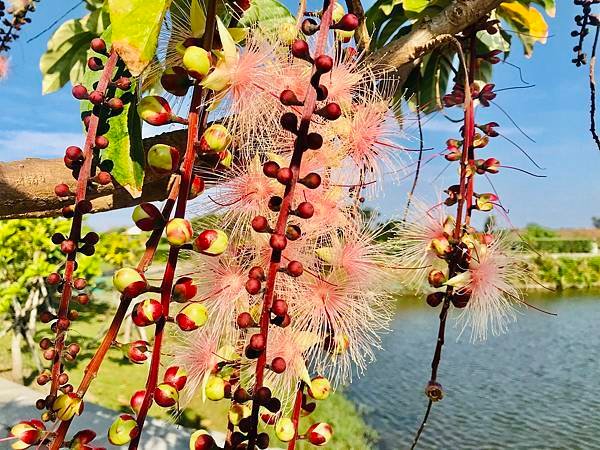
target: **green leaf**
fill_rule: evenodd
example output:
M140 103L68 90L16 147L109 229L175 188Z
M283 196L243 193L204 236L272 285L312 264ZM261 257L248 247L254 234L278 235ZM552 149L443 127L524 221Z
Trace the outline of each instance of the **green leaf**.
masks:
M123 187L135 198L141 195L144 179L145 156L143 148L141 130L141 120L137 113L137 97L135 93L138 87L138 80L132 78L132 88L127 92L116 89L109 91L111 96L120 97L124 102L124 109L119 115L108 117L109 131L104 135L109 141L109 146L101 152L101 165L109 169L114 180ZM98 71L92 71L86 68L83 84L90 90L99 79L102 72ZM91 111L93 107L89 101L81 101L81 112ZM107 45L111 45L111 38L112 26L102 36ZM106 57L100 56L104 63ZM115 76L119 76L118 72Z
M408 12L415 13L420 13L426 9L432 3L432 0L404 0L403 2L404 10Z
M126 64L132 75L139 76L151 61L155 54L157 47L159 33L165 16L172 0L108 0L111 22L113 29L113 47Z
M239 24L244 27L248 27L252 25L257 25L262 32L267 35L277 35L285 24L295 24L295 18L287 8L283 4L276 0L253 0L250 7L244 13L242 17L239 21Z
M192 35L195 37L202 37L204 33L206 24L206 16L203 8L200 4L199 0L191 0L190 11L190 20Z
M74 85L82 80L87 60L90 39L100 36L109 24L108 14L102 9L98 9L82 18L70 20L64 23L57 29L48 42L47 50L40 59L40 69L42 73L42 93L46 94L56 91L64 86L70 80Z
M531 3L534 3L539 5L543 7L546 13L551 17L555 17L556 11L555 0L531 0L530 4Z

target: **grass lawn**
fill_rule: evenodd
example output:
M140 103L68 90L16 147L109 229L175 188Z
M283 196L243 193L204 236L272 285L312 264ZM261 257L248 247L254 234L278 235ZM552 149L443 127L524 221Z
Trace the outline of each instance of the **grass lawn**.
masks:
M123 359L120 351L116 349L110 351L89 391L85 400L116 410L130 412L129 400L134 391L144 388L148 365L134 365ZM334 427L334 436L328 448L354 450L370 448L375 436L356 411L355 406L339 392L320 404L312 416L302 419L301 432L315 421L326 421ZM67 365L70 382L76 385L81 379L85 368L111 319L114 306L109 297L78 308L82 316L73 324L72 334L83 349L75 363ZM203 403L200 398L195 398L176 420L179 424L191 428L206 428L210 430L224 430L226 425L226 413L229 406L229 400ZM24 352L24 362L26 382L30 387L44 393L46 389L35 384L36 375L31 357ZM0 375L9 378L11 365L10 352L0 352ZM150 415L176 421L165 409L153 406ZM48 325L39 324L38 339L49 334ZM10 349L10 336L0 339L1 348ZM285 446L273 437L270 445L283 447ZM316 448L310 444L302 443L298 448ZM133 339L139 338L134 330Z

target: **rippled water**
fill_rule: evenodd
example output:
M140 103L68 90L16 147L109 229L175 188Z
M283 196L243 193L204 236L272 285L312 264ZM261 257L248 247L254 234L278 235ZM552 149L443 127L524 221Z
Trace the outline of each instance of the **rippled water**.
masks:
M567 294L553 299L530 297L529 301L559 314L553 317L529 310L523 312L508 334L490 338L485 344L472 345L463 338L456 343L457 331L451 326L448 331L438 378L445 390L445 398L434 406L420 444L419 449L520 449L600 449L600 295ZM392 332L384 337L384 350L368 370L367 374L352 385L346 394L362 409L366 421L378 431L380 439L376 448L388 450L408 449L427 405L422 389L428 379L438 321L436 313L429 308L403 309L398 310Z

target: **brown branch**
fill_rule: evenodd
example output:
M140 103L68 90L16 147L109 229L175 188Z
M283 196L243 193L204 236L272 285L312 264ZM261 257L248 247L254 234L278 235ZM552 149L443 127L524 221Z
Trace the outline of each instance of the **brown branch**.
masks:
M590 131L595 142L599 150L600 148L600 139L597 133L596 128L596 123L595 119L596 111L596 92L595 73L596 53L598 42L600 30L600 26L596 26L596 28L590 63L589 77L590 93Z
M398 70L398 76L401 82L405 81L411 71L418 63L420 58L438 46L446 42L444 36L452 36L462 31L479 20L500 5L503 0L457 0L433 18L425 17L415 29L405 36L394 41L369 55L365 62L380 66L384 70Z
M48 159L28 158L23 160L4 163L0 162L0 219L55 217L61 215L61 209L65 206L73 203L73 199L59 199L54 192L54 186L67 180L72 179L70 187L74 190L75 182L72 178L70 170L66 168L62 159ZM116 184L101 186L94 192L88 192L86 199L92 200L93 212L98 212L129 207L145 201L155 201L167 199L170 177L160 177L147 171L141 196L134 199L125 188ZM186 143L186 130L178 130L147 138L143 141L145 152L154 144L161 142L184 150ZM208 171L215 166L214 161L199 161Z

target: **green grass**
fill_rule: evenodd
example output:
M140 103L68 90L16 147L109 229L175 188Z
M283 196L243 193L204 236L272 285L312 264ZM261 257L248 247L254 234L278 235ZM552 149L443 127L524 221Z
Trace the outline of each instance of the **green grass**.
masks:
M114 348L109 353L86 396L86 400L118 411L130 412L129 403L130 396L136 391L144 387L148 365L134 365L123 359L120 351ZM363 421L353 404L339 392L319 404L315 412L310 416L302 419L300 429L302 433L312 422L323 421L330 423L334 428L334 436L328 448L343 450L369 449L375 437L374 433ZM80 307L81 316L72 326L72 336L81 346L82 350L75 363L66 365L71 382L76 385L81 380L84 370L112 317L114 308L105 294L102 301L93 301L85 307ZM203 403L201 399L197 397L182 413L177 420L179 424L191 428L206 428L210 430L224 431L226 426L226 415L230 401L210 402ZM35 379L36 375L31 355L27 354L24 347L24 366L27 385L43 393L47 388L37 386ZM0 356L0 375L10 378L11 357L9 352L2 352ZM173 421L168 411L155 406L150 411L151 415ZM37 340L49 334L48 325L39 324ZM10 336L5 336L0 341L0 348L10 349ZM271 446L285 447L272 437ZM297 448L315 448L302 442ZM139 338L134 332L132 339Z

